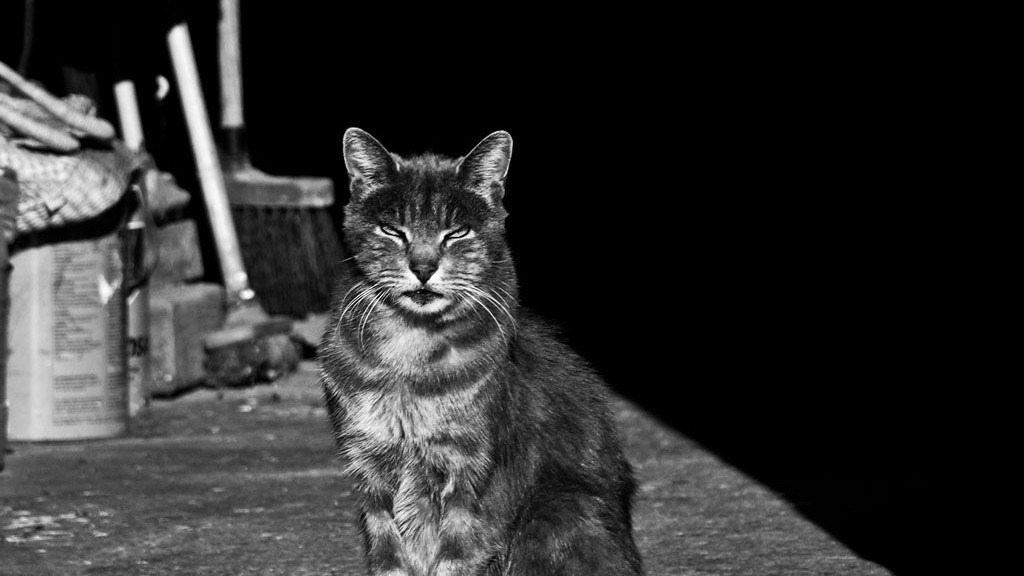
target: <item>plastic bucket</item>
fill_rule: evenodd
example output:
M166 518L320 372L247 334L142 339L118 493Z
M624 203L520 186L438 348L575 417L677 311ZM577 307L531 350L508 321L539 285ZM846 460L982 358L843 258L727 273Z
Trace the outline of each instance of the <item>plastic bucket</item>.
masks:
M115 230L101 237L27 246L11 254L9 338L8 393L10 408L8 431L10 440L28 441L100 438L116 436L126 432L128 423L125 300L123 296L124 243Z
M6 451L6 441L8 410L8 404L6 398L7 324L9 308L8 283L9 269L7 239L0 233L0 470L4 469L4 459ZM2 180L0 180L0 186L4 186ZM4 193L0 189L0 194Z
M6 398L7 332L7 323L9 311L8 280L10 269L8 243L14 234L17 203L19 192L13 172L0 167L0 471L3 471L6 448L8 405Z
M9 307L8 286L9 264L8 259L7 240L0 234L0 470L4 469L4 459L6 451L6 440L8 413L8 404L6 400L6 387L7 335L6 331Z

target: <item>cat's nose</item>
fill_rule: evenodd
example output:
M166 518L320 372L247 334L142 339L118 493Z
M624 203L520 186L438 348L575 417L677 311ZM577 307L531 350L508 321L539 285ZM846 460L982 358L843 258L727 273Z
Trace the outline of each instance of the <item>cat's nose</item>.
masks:
M414 262L410 264L410 268L417 278L425 285L438 268L437 263L432 261L420 261L418 262Z

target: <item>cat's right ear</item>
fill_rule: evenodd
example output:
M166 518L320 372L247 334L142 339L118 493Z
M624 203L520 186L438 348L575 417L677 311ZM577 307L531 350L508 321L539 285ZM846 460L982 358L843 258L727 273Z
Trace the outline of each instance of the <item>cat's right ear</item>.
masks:
M471 190L484 198L489 204L493 205L500 202L504 194L504 183L508 170L512 149L512 138L506 131L496 131L485 138L457 165L457 173L466 186Z
M385 184L390 176L398 171L397 163L390 153L373 136L358 128L352 127L347 129L343 137L343 146L345 166L350 178L350 187L353 199L358 199L362 197Z

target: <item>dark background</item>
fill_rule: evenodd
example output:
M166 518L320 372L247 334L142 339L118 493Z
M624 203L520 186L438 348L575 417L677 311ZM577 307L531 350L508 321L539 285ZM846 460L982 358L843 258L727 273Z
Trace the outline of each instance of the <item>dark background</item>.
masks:
M339 142L345 127L360 126L401 156L424 151L460 156L493 130L508 130L516 142L507 186L508 230L526 303L559 324L568 340L601 371L616 390L786 497L799 511L863 555L899 573L926 573L949 562L942 551L956 547L954 511L965 506L951 479L959 472L947 456L957 451L970 407L956 391L968 386L950 338L949 277L939 263L951 249L938 239L951 224L930 212L951 175L932 152L940 138L925 103L906 93L907 72L899 63L864 71L858 47L828 46L829 30L789 37L764 30L751 38L722 25L709 32L698 23L679 28L617 12L561 17L537 12L516 28L485 19L471 26L421 19L419 26L395 27L393 14L360 14L308 0L244 4L242 18L245 110L253 163L268 173L334 177L341 206L348 198ZM171 77L161 33L167 18L127 6L99 22L89 6L39 1L30 75L60 94L70 82L67 68L94 73L102 113L114 118L109 80L124 73L137 77L151 146L162 169L173 171L188 190L198 191L174 92L162 106L149 101L155 72ZM194 1L176 7L190 22L211 114L217 119L216 3ZM0 34L0 59L13 64L21 52L17 11ZM109 64L121 45L121 67Z

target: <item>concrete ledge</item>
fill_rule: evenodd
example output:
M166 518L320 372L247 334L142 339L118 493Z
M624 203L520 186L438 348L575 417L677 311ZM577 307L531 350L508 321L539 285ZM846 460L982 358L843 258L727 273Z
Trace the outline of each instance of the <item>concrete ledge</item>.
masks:
M315 364L303 363L297 372L270 385L219 390L202 389L169 401L155 401L133 423L132 438L77 443L17 444L0 482L0 574L249 574L307 576L366 574L353 481L343 474L320 397ZM614 406L627 455L636 467L638 490L634 508L635 536L649 576L889 576L889 570L864 560L796 512L785 502L634 405L618 400Z

